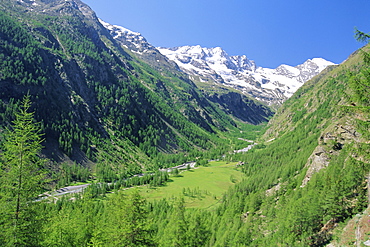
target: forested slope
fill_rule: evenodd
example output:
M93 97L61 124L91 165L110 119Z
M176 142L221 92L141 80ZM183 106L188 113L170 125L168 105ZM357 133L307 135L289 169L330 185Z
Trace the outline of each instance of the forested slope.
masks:
M180 152L191 154L188 158L199 156L203 151L218 147L224 142L223 137L228 130L236 130L237 123L216 105L203 96L202 92L182 73L166 69L157 70L135 57L133 53L121 46L100 23L92 10L80 1L56 1L1 1L0 6L0 81L1 85L0 100L0 125L4 127L9 125L19 104L24 95L29 94L36 120L41 122L45 134L44 155L55 162L72 161L85 165L98 163L97 170L103 180L112 180L120 176L126 176L139 173L143 170L152 170L164 166L171 166L173 157L167 158L168 154ZM266 107L262 106L257 121L266 121L273 113ZM180 163L183 159L175 161Z
M238 157L246 163L244 168L248 178L240 183L225 196L225 202L221 208L222 219L230 223L230 214L241 217L243 222L239 230L224 234L223 243L236 240L239 231L247 234L250 246L275 246L279 245L296 246L322 246L331 241L333 230L340 224L366 209L368 204L367 191L368 174L370 170L369 133L369 101L368 78L369 65L363 61L363 52L356 52L342 64L328 69L304 85L285 103L270 122L269 127L264 136L264 144L260 144L252 151ZM369 50L367 45L363 50Z

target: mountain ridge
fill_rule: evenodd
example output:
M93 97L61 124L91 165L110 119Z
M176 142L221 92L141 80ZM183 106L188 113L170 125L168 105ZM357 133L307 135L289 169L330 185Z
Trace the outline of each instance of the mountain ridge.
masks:
M304 83L319 73L328 66L335 64L322 58L316 58L308 59L303 63L293 67L289 65L283 64L274 69L260 67L252 60L245 55L230 56L221 47L205 48L199 45L192 46L188 45L170 48L160 47L155 47L148 42L140 33L132 31L119 25L112 25L100 19L100 21L111 33L114 38L121 41L124 46L156 68L158 63L166 67L173 67L188 74L190 79L194 81L205 82L209 80L235 89L244 94L252 97L271 106L280 105L296 91Z
M119 25L113 25L101 20L100 21L111 33L114 38L121 41L125 47L129 49L141 58L156 67L158 62L163 66L169 67L173 66L178 70L185 72L191 80L196 81L205 82L209 80L235 89L244 94L252 97L257 100L265 103L270 106L279 105L293 94L304 83L319 73L328 66L335 64L322 58L316 58L308 59L303 63L293 67L289 65L283 64L274 69L258 67L254 61L249 59L246 55L229 56L221 47L205 48L199 45L192 46L188 45L170 48L160 47L155 47L148 42L139 32L132 31Z
M219 85L216 90L214 86L205 85L194 80L191 76L183 72L179 66L161 53L158 49L149 43L140 33L132 31L119 25L113 25L99 19L100 23L110 32L113 38L135 56L143 60L153 68L164 73L166 71L170 71L195 83L196 87L200 88L205 97L212 102L217 104L225 113L230 114L235 118L244 122L255 124L261 123L272 116L272 111L262 103L262 104L248 96L243 94L239 91Z
M217 82L234 88L257 99L270 105L279 105L288 98L304 83L316 75L328 66L335 64L320 58L307 59L303 64L295 66L295 67L283 64L274 69L258 67L253 60L249 60L246 55L238 56L229 56L221 47L211 48L205 48L199 46L186 46L171 48L158 48L159 51L177 64L181 69L194 76L198 76L200 80L212 79Z

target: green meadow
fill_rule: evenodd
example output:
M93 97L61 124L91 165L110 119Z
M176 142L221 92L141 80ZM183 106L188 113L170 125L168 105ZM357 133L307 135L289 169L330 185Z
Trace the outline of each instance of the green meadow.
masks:
M177 177L171 176L170 181L167 182L165 186L151 188L148 186L143 186L138 188L142 195L149 201L159 200L165 198L170 201L183 196L187 207L206 208L211 208L219 203L222 196L228 189L231 186L235 183L241 181L243 174L236 166L237 162L213 161L206 167L198 167L194 169L182 171Z

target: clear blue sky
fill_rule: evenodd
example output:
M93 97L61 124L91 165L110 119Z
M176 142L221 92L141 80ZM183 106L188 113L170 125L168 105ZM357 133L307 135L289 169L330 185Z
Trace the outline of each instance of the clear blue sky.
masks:
M140 32L153 46L170 47L189 45L200 45L204 47L221 47L230 55L245 55L256 62L257 66L274 68L283 63L295 66L310 58L321 57L336 63L342 62L354 51L363 45L354 40L354 26L365 32L370 32L370 0L82 0L94 10L98 17L109 23L123 26L133 31Z

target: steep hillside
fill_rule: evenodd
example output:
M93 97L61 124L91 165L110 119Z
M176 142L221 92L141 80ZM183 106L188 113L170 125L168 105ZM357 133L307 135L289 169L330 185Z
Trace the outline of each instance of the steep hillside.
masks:
M163 68L159 71L141 60L130 50L118 43L106 28L101 25L94 12L79 0L27 1L14 1L0 2L0 84L2 89L0 93L0 112L2 127L8 125L19 102L25 94L30 94L37 121L41 122L45 133L44 154L53 161L59 162L70 160L85 164L97 161L106 174L135 174L145 169L166 165L161 160L162 154L181 152L199 152L217 147L225 140L221 138L227 130L235 129L237 123L215 104L207 99L197 87L184 74ZM267 120L272 111L265 107L263 114L255 123ZM157 162L151 161L154 156Z
M236 243L254 246L324 246L332 240L333 230L357 214L362 212L368 207L368 176L370 169L369 124L370 120L368 81L369 65L363 62L362 52L355 52L341 65L329 68L300 88L278 111L269 124L269 128L261 141L263 144L258 145L250 152L238 156L244 163L244 170L248 177L225 196L225 202L219 212L222 216L218 223L224 225L231 224L230 214L239 215L243 223L236 229L224 232L217 244ZM362 231L357 241L366 241L366 233ZM357 240L352 238L352 243L341 241L338 246L349 245ZM354 229L353 224L346 229ZM364 50L370 50L368 45ZM240 233L246 234L243 238Z
M203 83L194 77L192 73L185 74L181 71L188 72L179 68L179 66L161 53L162 49L153 47L140 33L134 32L118 25L112 25L101 20L100 21L104 27L108 29L115 40L135 56L144 61L156 70L161 71L161 73L170 73L176 76L192 79L198 88L199 87L206 98L215 103L226 113L239 120L253 124L259 124L265 121L272 116L272 111L265 104L253 99L253 97L246 95L240 91L217 83L220 80L213 77L209 78L215 81L203 82Z

